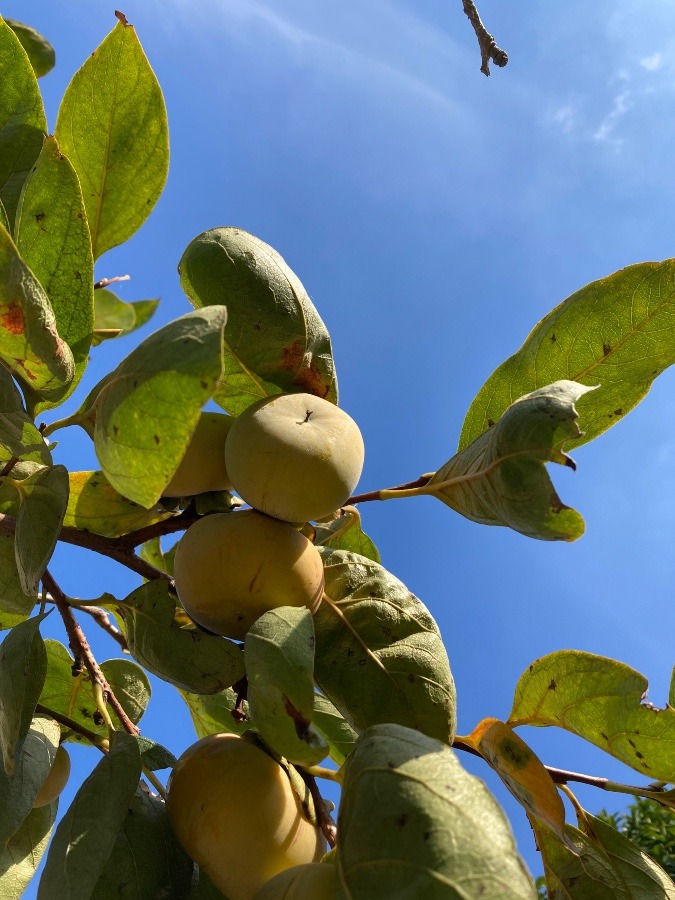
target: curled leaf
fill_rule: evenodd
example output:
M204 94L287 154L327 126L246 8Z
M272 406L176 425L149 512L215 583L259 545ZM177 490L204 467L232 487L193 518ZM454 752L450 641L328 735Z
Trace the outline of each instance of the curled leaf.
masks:
M553 487L545 466L550 460L575 469L575 463L561 450L564 444L579 434L575 402L592 388L568 381L560 381L521 397L508 408L497 422L438 470L424 488L424 493L432 494L469 519L487 525L504 525L528 536L544 540L575 540L583 534L584 524L579 513L563 504Z

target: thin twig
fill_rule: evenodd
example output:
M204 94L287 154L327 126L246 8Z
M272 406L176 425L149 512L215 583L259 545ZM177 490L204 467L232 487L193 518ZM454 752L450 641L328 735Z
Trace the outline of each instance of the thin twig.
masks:
M328 802L323 799L320 792L314 776L304 768L296 765L296 771L300 774L308 789L313 800L317 818L317 822L330 847L334 848L336 844L337 828L336 824L332 817Z
M124 728L129 734L137 735L140 731L129 718L111 688L99 666L92 652L85 635L78 623L66 596L47 569L42 576L42 582L51 595L64 623L70 646L74 656L81 658L88 672L93 684L99 685L105 698L120 720Z
M508 62L508 56L506 52L498 47L493 37L487 30L483 24L473 0L462 0L464 11L471 23L479 43L482 64L480 69L486 76L490 77L489 63L491 59L499 67L504 67Z
M386 489L386 493L397 491L405 491L423 487L427 484L432 477L434 473L428 473L413 481L390 488ZM388 499L381 497L383 490L376 490L352 496L345 502L344 506L353 505L358 503Z
M121 538L108 538L88 532L69 526L64 526L59 535L59 540L69 544L82 547L106 556L120 563L148 580L163 578L172 581L171 577L148 563L123 544Z
M128 645L125 637L111 622L105 610L95 606L82 605L77 604L75 608L90 615L97 623L102 628L116 641L125 653L129 653Z
M101 289L107 287L108 285L120 282L129 281L132 276L128 275L115 276L110 278L105 278L101 279L94 284L94 289Z
M140 545L151 539L185 530L200 518L192 504L187 509L175 516L125 534L115 539L117 546L126 549L129 553L132 548Z
M84 726L69 717L38 703L35 708L37 713L48 716L67 728L85 738L104 753L108 751L108 741L103 737L88 729Z

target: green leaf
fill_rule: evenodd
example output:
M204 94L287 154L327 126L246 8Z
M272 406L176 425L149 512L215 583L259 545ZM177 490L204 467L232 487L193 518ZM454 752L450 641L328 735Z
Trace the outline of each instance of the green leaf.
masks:
M52 465L52 459L50 451L41 434L24 408L22 398L9 373L4 367L0 367L0 460L4 463L14 458L31 461L45 465ZM11 474L16 475L16 469Z
M0 94L0 197L10 223L14 220L16 209L23 184L41 150L47 126L42 98L35 74L26 53L14 31L0 17L0 83L2 87Z
M510 725L556 725L580 736L653 780L675 782L675 708L659 709L644 701L649 682L642 675L625 664L585 652L567 650L553 653L536 660L520 678L515 690L514 702L509 719Z
M313 675L315 637L311 612L306 608L280 607L261 615L249 630L245 639L244 652L248 685L247 697L251 716L264 740L278 753L291 762L304 765L315 765L329 753L328 745L312 726L315 693Z
M5 772L10 777L14 774L17 755L21 752L45 678L47 665L45 646L39 631L42 616L36 616L17 625L9 632L0 645L0 748L4 761Z
M329 334L299 279L276 251L258 238L238 228L224 227L204 232L188 244L179 264L181 285L195 308L221 304L228 308L228 321L225 330L225 369L223 382L214 400L234 416L259 399L282 392L309 392L337 403L337 385Z
M9 232L11 232L11 224L2 200L0 200L0 224Z
M97 289L94 293L94 338L93 342L96 346L105 340L126 335L146 324L153 316L159 303L159 299L124 302L108 289Z
M195 629L182 627L176 619L176 601L169 591L169 583L162 578L145 584L130 594L118 608L123 624L130 652L149 671L183 690L203 694L216 693L240 680L244 674L244 655L236 644L221 637Z
M320 688L353 727L360 730L377 723L394 722L414 728L448 743L454 739L456 724L456 693L445 649L437 626L427 609L400 581L378 564L352 553L322 549L326 578L325 590L334 605L323 601L314 618L316 636L315 679Z
M483 783L463 770L451 749L444 744L400 725L385 724L372 727L362 735L344 767L343 792L339 812L336 868L339 882L337 897L423 898L431 900L533 900L536 896L534 885L518 855L506 817Z
M5 627L13 627L11 617L17 617L13 624L24 620L38 601L37 594L26 595L23 590L16 562L15 539L14 534L0 534L0 619Z
M560 381L520 398L508 408L499 421L436 472L421 492L432 494L464 516L481 524L507 526L527 536L544 540L575 540L583 534L584 524L580 514L562 503L550 480L544 463L552 461L575 469L574 461L562 451L562 446L579 434L575 401L592 389L572 382Z
M588 834L569 825L564 829L570 848L541 823L533 823L537 842L545 864L550 896L578 900L672 900L675 896L675 885L666 872L629 840L599 819L587 814Z
M168 324L142 342L106 380L96 398L95 449L103 470L113 486L126 497L148 508L154 505L169 482L183 456L194 431L203 405L210 399L219 384L222 373L222 337L227 315L223 306L190 313Z
M71 349L75 365L75 375L62 399L74 390L87 365L94 320L93 297L93 260L90 236L78 176L69 161L62 155L54 138L47 137L39 157L24 186L16 216L15 237L17 248L23 260L37 278L48 297L54 312L58 333Z
M158 743L143 737L137 736L141 753L141 759L144 768L151 771L155 771L174 767L177 762L176 757L168 750Z
M187 896L191 885L193 862L180 848L170 827L163 802L138 789L133 797L109 858L105 864L91 896L91 900L109 900L113 898L182 898Z
M37 593L38 584L52 555L62 524L68 499L69 482L67 469L60 464L39 471L18 483L21 496L21 503L16 521L15 542L17 568L24 593L30 596Z
M139 229L150 213L163 189L168 173L168 127L165 107L160 87L132 27L119 23L74 76L64 95L58 114L55 133L63 153L71 160L80 178L92 240L94 258L98 259L105 251L124 242Z
M138 505L116 491L101 471L92 472L69 472L70 492L63 525L107 537L117 537L172 517L174 513L156 505L148 509Z
M173 578L175 551L176 553L176 543L168 551L164 551L161 545L160 537L156 537L144 542L140 547L139 554L141 558L152 565L160 571L166 573Z
M52 70L56 61L54 49L44 36L29 26L13 19L6 18L5 22L13 31L21 44L27 55L37 78L42 77Z
M3 812L0 818L0 856L6 848L8 842L30 813L35 799L50 770L56 754L60 736L60 727L54 720L42 717L35 717L32 721L21 752L18 756L13 777L8 777L4 770L0 768L0 808Z
M327 697L317 693L314 697L314 710L312 719L314 726L327 740L331 759L338 765L342 764L353 749L359 734L353 729Z
M49 841L57 813L58 799L51 803L31 811L22 824L9 841L7 847L0 855L0 895L5 900L20 900L24 893L38 866Z
M235 733L240 735L252 729L252 723L247 719L238 723L232 716L232 712L235 708L237 700L237 694L230 687L220 692L208 695L200 695L180 690L181 695L186 703L198 738L225 732ZM244 713L248 714L248 704L244 702L243 707Z
M675 259L659 263L644 263L628 267L606 278L593 282L571 296L546 316L533 330L519 351L503 363L488 380L470 406L464 424L459 445L462 450L494 423L517 397L560 379L567 379L589 385L602 385L602 390L585 396L580 409L585 431L571 442L576 446L594 439L618 421L644 397L655 377L675 361L675 342L672 337L675 326Z
M328 523L318 523L313 526L315 533L314 543L318 546L324 546L334 549L346 550L380 563L380 554L372 539L361 529L360 515L355 508L353 513L342 509L339 517Z
M108 738L108 730L100 715L94 698L90 677L84 668L73 674L74 660L64 645L57 641L49 638L44 641L47 654L47 669L45 681L39 700L42 706L71 719L103 738ZM128 717L135 724L139 722L148 704L151 694L150 683L144 671L132 661L127 659L112 659L101 663L101 670ZM63 727L68 740L83 741L82 737ZM115 711L109 710L115 727L122 728Z
M37 894L38 900L89 900L100 876L115 846L118 832L124 822L141 774L141 764L139 746L135 738L123 732L115 732L111 741L110 752L104 756L79 789L70 807L56 829L49 851Z
M27 619L29 614L30 610L26 613L22 614L17 614L5 612L0 609L0 631L4 630L8 630ZM2 567L2 561L0 557L0 570ZM0 598L2 595L0 587ZM2 600L0 600L0 607L2 604Z
M671 679L669 693L668 703L670 707L675 708L675 665L672 670Z
M0 359L23 386L30 389L31 397L46 400L60 398L74 377L74 363L72 353L66 342L58 335L55 317L48 298L38 280L22 260L9 234L0 225Z

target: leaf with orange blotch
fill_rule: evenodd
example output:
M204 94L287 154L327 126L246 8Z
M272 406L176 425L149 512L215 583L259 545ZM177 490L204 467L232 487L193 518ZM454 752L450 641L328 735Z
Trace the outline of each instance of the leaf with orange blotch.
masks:
M564 841L565 812L561 797L548 771L531 749L508 725L495 718L486 718L479 723L470 735L459 739L481 755L490 766L495 770L509 790L530 814L544 822Z

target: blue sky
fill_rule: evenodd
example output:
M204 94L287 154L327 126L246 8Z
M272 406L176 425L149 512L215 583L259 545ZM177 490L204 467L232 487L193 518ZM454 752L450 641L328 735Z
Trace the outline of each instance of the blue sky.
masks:
M133 279L119 290L126 300L162 296L157 325L188 311L175 270L184 247L198 232L220 225L238 225L276 246L303 281L332 334L343 407L359 422L367 445L363 490L400 483L437 468L453 454L467 406L493 369L519 346L540 317L579 287L634 262L672 257L675 3L621 2L530 4L523 10L484 0L479 7L485 23L510 56L509 66L484 78L476 41L460 5L442 0L367 0L317 3L313 0L127 0L123 10L136 29L166 94L172 153L169 183L151 219L131 241L100 259L97 277L129 273ZM458 686L460 732L467 733L483 716L507 717L516 680L533 659L559 648L582 649L623 660L650 678L652 703L664 705L672 666L672 548L675 441L673 374L664 374L641 405L611 431L574 454L579 471L552 470L560 496L586 517L587 534L574 545L537 543L501 528L485 528L464 520L431 498L366 505L363 524L380 548L383 562L427 604L441 626ZM115 23L112 8L85 0L8 2L1 12L39 28L57 48L57 69L41 81L52 126L61 94L73 73ZM67 590L82 597L130 591L137 582L110 562L61 547L52 568ZM632 772L558 730L520 730L548 764L631 781ZM187 715L171 689L157 686L143 729L179 754L193 739ZM523 855L536 874L541 868L525 818L484 766L462 758L467 767L485 777L507 808ZM101 346L73 404L136 343L128 338ZM88 439L71 429L60 434L59 458L74 469L97 466ZM578 791L588 809L619 808L621 797ZM94 642L101 660L116 653L105 637ZM92 752L75 754L83 770L96 762Z

